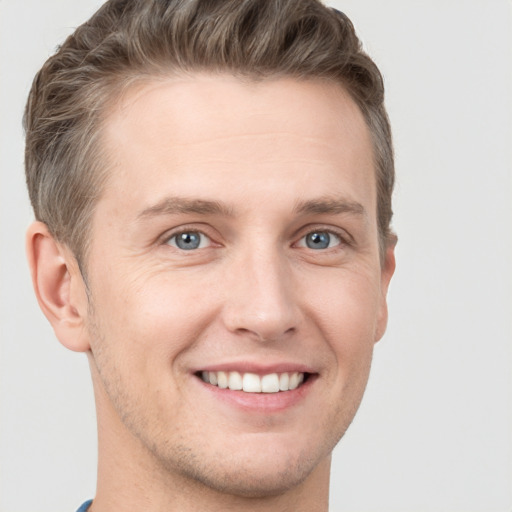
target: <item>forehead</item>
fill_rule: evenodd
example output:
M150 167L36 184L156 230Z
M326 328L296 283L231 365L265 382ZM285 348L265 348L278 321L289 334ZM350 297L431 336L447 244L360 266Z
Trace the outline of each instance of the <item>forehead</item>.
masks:
M134 208L136 204L155 202L155 194L177 193L194 197L203 195L216 199L230 198L226 183L245 185L245 191L238 191L238 196L254 196L260 185L282 187L284 202L285 188L290 198L307 193L326 196L326 190L339 183L339 194L347 196L359 188L369 189L373 200L375 184L370 136L361 112L345 90L338 84L326 81L285 78L255 82L246 81L227 75L197 75L188 77L161 79L142 83L129 89L107 116L104 127L103 145L113 164L104 196L116 194L123 188L128 206Z

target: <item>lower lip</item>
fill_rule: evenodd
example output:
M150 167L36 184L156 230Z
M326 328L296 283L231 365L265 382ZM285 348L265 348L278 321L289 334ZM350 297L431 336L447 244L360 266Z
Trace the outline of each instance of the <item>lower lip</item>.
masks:
M294 390L284 391L273 393L249 393L241 391L233 391L228 388L224 389L218 387L204 382L201 378L194 376L194 379L201 385L203 389L209 393L216 399L228 404L249 412L268 413L277 413L298 405L304 400L309 393L316 379L317 375L309 375L307 380Z

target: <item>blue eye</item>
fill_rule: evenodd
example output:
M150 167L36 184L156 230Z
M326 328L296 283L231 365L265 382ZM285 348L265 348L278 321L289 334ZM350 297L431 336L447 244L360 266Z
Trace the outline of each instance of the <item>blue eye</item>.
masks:
M300 242L300 246L307 247L311 249L318 250L327 249L339 245L341 241L340 237L336 234L325 231L315 231L307 234Z
M179 249L187 251L204 248L208 245L210 241L208 237L202 233L195 231L189 231L185 232L179 233L171 237L168 242L170 245Z

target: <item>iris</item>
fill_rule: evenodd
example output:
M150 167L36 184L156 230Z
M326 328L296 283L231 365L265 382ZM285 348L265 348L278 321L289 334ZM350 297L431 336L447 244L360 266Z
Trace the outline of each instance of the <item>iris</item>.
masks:
M307 235L305 241L308 248L313 249L324 249L328 248L331 242L331 235L327 232L312 232Z
M201 244L201 234L197 232L185 232L174 236L175 244L179 249L186 250L191 250L199 248Z

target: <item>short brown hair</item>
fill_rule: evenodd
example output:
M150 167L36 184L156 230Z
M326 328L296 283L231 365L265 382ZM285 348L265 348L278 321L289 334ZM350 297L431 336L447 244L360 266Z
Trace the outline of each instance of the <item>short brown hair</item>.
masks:
M300 79L325 79L337 81L348 91L361 110L372 135L377 185L377 211L381 250L394 238L390 230L394 166L390 126L384 106L384 90L382 76L373 61L363 52L351 22L343 13L327 7L318 0L109 0L85 23L76 29L36 75L29 96L24 119L26 134L25 168L29 194L36 218L46 224L55 238L69 246L80 263L85 258L91 217L102 189L107 167L100 143L101 127L107 109L127 85L135 80L184 72L225 72L254 80L291 76Z

